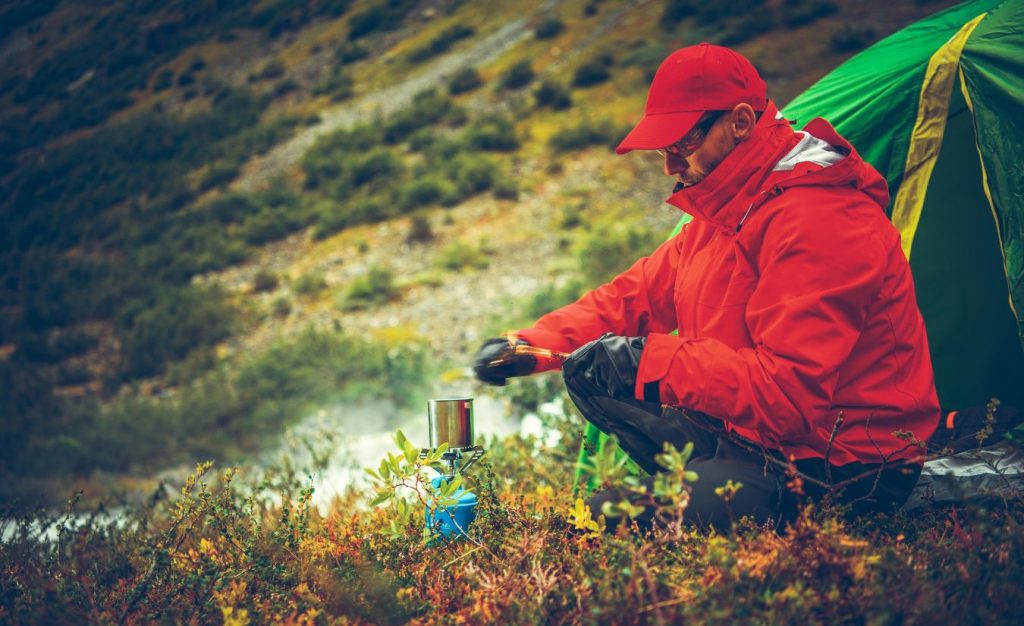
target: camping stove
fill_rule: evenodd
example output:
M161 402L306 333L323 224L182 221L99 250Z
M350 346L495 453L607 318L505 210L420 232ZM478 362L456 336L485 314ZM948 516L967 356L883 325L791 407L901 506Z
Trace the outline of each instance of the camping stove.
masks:
M474 445L473 412L473 398L468 398L430 399L427 404L428 414L429 448L421 451L421 457L447 443L447 450L441 459L447 466L446 472L432 480L433 487L438 490L442 484L462 474L485 453L482 447ZM457 538L465 536L469 524L475 519L477 500L476 495L460 487L452 496L458 501L453 505L445 507L435 507L432 502L428 503L426 514L426 524L429 529L445 538Z

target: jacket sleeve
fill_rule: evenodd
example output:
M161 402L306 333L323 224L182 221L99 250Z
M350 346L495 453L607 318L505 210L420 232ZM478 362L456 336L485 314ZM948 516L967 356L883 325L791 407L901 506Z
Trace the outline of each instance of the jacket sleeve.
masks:
M771 222L759 228L762 239L757 258L759 278L746 305L745 320L752 346L735 349L716 339L658 334L649 337L639 367L636 384L637 394L642 393L643 385L658 380L661 402L694 409L761 433L766 443L796 443L807 438L815 418L830 411L840 369L858 340L871 303L880 293L886 265L885 246L875 229L879 222L838 203L805 196L805 202L793 203L774 213Z
M640 259L632 266L609 282L587 293L575 302L543 316L530 328L519 331L518 335L532 345L564 352L570 352L607 332L627 336L646 335L651 332L668 332L676 328L676 320L673 302L673 288L682 242L687 230L685 227L677 236L663 243L649 256ZM556 368L558 363L539 363L538 371Z

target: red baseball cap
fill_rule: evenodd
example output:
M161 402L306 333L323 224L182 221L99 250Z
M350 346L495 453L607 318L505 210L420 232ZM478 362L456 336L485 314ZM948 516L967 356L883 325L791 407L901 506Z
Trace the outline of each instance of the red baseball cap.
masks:
M653 79L648 95L644 117L623 140L615 150L620 155L635 149L652 150L668 146L688 133L706 111L730 110L740 103L747 103L756 111L763 111L767 104L766 84L749 60L731 49L706 43L676 50L663 61Z

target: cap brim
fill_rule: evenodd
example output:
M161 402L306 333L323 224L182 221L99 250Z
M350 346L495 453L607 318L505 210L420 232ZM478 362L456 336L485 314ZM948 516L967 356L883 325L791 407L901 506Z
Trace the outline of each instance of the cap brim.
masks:
M700 119L705 111L686 111L674 113L648 114L633 128L615 149L616 154L624 154L634 150L653 150L669 146L687 134Z

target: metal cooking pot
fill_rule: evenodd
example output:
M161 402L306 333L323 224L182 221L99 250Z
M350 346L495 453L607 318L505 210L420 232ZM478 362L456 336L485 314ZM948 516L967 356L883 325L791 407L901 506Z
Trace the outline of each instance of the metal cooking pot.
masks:
M450 449L472 448L474 444L473 415L473 398L468 398L428 399L428 416L429 444L431 449L435 449L443 443L447 443Z

